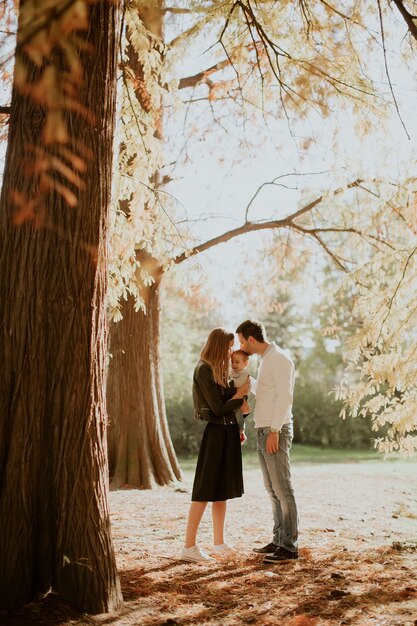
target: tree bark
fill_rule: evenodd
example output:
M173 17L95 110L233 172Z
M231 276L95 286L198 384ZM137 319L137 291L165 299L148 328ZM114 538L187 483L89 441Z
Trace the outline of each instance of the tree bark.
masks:
M19 226L13 225L10 192L16 189L30 197L36 191L33 177L22 175L22 160L29 144L40 145L44 113L31 99L14 90L11 107L9 140L0 208L0 578L0 607L9 609L18 607L38 593L47 591L51 587L75 608L93 613L116 610L122 602L110 530L108 502L108 473L106 439L105 368L107 350L106 293L106 242L115 111L116 63L120 8L117 2L93 3L86 41L93 46L93 54L84 56L85 81L79 99L95 116L95 124L88 124L79 114L68 112L67 121L73 136L83 141L93 154L85 179L86 186L75 208L70 208L59 195L50 191L43 196L46 228L30 220Z
M142 489L150 489L154 484L165 485L181 476L168 428L162 389L160 358L160 285L158 281L150 287L144 287L144 295L146 299L146 311L135 312L132 296L123 306L123 320L111 326L110 361L107 394L107 399L109 414L109 459L111 482L112 487L134 487Z
M107 397L110 424L108 441L111 484L115 488L125 486L148 489L155 483L165 485L181 477L180 470L169 432L166 416L162 385L160 358L160 274L151 270L159 266L159 262L152 258L143 249L137 252L139 259L155 277L155 283L150 287L143 285L142 294L146 303L146 311L135 311L133 297L129 298L122 306L123 319L110 325L110 357ZM131 44L127 50L128 63L137 80L136 96L142 109L148 113L151 109L142 64ZM152 3L142 2L138 15L150 33L161 38L163 17L162 3ZM153 114L153 133L160 139L162 134L162 109ZM156 172L148 184L155 186L157 176ZM120 202L120 210L125 210L125 202Z

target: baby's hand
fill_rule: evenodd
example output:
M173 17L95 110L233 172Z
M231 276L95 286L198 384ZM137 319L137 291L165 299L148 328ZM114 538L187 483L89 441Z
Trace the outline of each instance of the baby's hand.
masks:
M240 406L243 415L248 415L250 412L250 407L247 401L244 401L241 407Z

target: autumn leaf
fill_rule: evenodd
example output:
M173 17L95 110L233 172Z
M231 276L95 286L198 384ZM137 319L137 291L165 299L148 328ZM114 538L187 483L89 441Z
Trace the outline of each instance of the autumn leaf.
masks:
M60 143L64 144L68 142L69 136L67 126L63 118L61 111L57 110L53 110L48 113L43 130L43 140L46 145L50 145L54 143Z
M78 202L77 198L73 192L64 185L55 180L51 177L45 174L41 178L39 184L41 191L46 191L49 189L53 189L63 197L69 206L74 207L76 206Z
M34 200L30 200L23 194L17 190L12 190L10 193L10 197L13 203L18 207L14 214L12 219L14 224L17 226L19 226L28 221L32 220L35 214L34 211L36 204Z
M52 43L50 38L46 30L42 29L30 39L30 42L24 46L24 50L31 60L39 67L41 66L45 58L47 58L51 55L52 49Z
M316 626L318 622L317 618L308 616L306 615L298 615L293 617L289 624L289 626Z
M64 158L71 163L72 167L77 170L81 172L85 172L87 168L86 162L75 153L68 149L63 146L59 147L60 152Z

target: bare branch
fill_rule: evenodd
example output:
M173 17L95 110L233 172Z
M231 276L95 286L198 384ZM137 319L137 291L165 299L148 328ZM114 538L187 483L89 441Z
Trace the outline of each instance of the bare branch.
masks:
M257 190L250 200L246 208L245 215L245 222L247 222L249 210L253 203L264 187L269 186L280 186L289 189L295 190L299 187L291 187L282 183L278 183L277 181L289 177L294 177L314 175L319 175L328 172L326 171L312 173L311 172L301 173L289 173L278 176L271 180L261 184L261 185Z
M310 203L305 206L289 216L290 219L293 220L308 212L313 208L322 202L325 196L321 195ZM332 193L332 195L337 195L341 193L347 189L352 189L350 188L358 187L363 181L362 179L358 179L350 183L343 187L339 188Z
M181 14L188 14L209 13L221 7L225 3L222 2L213 4L208 7L199 7L195 6L193 9L181 8L171 6L167 6L162 9L162 13Z
M382 238L349 226L341 227L316 227L310 228L294 221L301 216L311 211L319 204L331 196L335 196L349 189L359 187L370 193L371 191L362 186L363 180L358 179L346 185L337 189L330 194L322 195L298 210L281 219L252 222L247 221L247 210L245 217L245 222L240 226L225 232L182 253L171 259L171 264L177 265L191 257L196 255L220 244L225 243L236 237L252 232L278 229L297 232L303 236L314 240L344 273L350 273L349 269L345 264L346 260L332 251L322 237L325 233L353 234L366 241L370 245L377 247L374 241L394 249L389 242ZM162 275L166 269L161 264L158 269L158 275ZM249 206L257 194L255 194L248 206ZM258 189L259 192L267 182Z
M180 79L178 89L184 89L190 87L194 87L200 83L207 82L207 78L214 73L223 69L226 67L230 66L230 59L225 59L221 61L207 69L200 72L192 76L185 77Z
M324 0L320 0L321 4L322 4L327 7L347 22L350 22L367 30L366 26L360 22L357 21L350 16L342 12L332 5Z
M189 14L193 12L191 9L187 9L174 7L166 7L161 10L163 14L167 13L176 14Z
M417 26L414 20L417 20L417 16L411 14L404 6L403 2L400 0L393 0L394 3L403 17L408 27L410 33L417 41Z
M225 243L234 238L247 233L256 231L281 228L290 227L292 221L285 218L281 220L274 220L262 222L247 222L241 226L226 232L192 248L192 249L182 253L173 259L174 264L178 264L195 255L222 243Z
M393 304L394 300L403 281L409 264L412 258L417 251L417 247L414 247L408 257L404 265L403 271L399 281L389 301L389 302L386 314L381 324L380 330L376 344L377 345L381 336L384 326L390 314Z
M3 114L10 115L11 110L11 106L10 105L8 106L0 106L0 114Z
M316 240L319 244L332 259L335 263L343 272L348 273L350 273L348 269L340 260L329 248L323 240L318 234L317 232L313 232L312 235Z
M238 236L252 232L275 229L289 229L314 238L330 256L335 256L327 247L320 237L320 232L348 232L363 236L361 231L349 227L343 228L317 228L309 229L295 222L300 216L309 212L329 196L322 195L300 209L281 219L275 220L268 220L260 222L250 222L246 221L243 225L228 231L196 246L178 255L171 260L175 264L179 264L187 259L222 243L225 243ZM357 180L335 190L331 195L336 196L344 191L359 186L363 181L360 179ZM338 265L343 266L339 259ZM343 272L347 270L343 267Z
M189 28L185 31L178 35L168 43L168 47L174 47L178 42L187 38L197 31L199 27L201 22L206 19L206 16L210 13L214 13L218 9L224 7L224 2L219 2L221 3L213 4L208 7L195 8L192 12L197 14L200 13L204 14L204 17L197 21Z
M401 115L395 94L393 88L388 67L385 40L385 35L384 31L382 11L381 7L380 0L377 0L378 11L381 31L381 37L382 41L385 70L393 100L397 113L406 134L408 139L411 139Z

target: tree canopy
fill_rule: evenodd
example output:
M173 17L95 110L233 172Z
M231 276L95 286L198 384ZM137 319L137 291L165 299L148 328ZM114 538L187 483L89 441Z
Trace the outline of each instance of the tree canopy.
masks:
M370 412L377 427L386 418L393 424L386 446L413 448L415 423L413 415L415 381L411 355L403 349L413 336L414 308L405 300L414 262L414 182L413 163L402 179L388 180L386 174L368 179L364 171L340 185L341 175L321 186L318 193L306 187L303 202L290 211L272 207L270 220L256 220L251 199L243 209L241 226L206 241L196 241L176 199L169 193L179 165L188 163L201 136L208 148L222 136L235 133L237 145L256 146L254 127L270 138L284 128L288 139L301 146L298 131L332 118L343 108L352 113L357 135L371 132L394 112L408 134L391 70L394 46L404 37L394 68L413 62L416 42L416 24L410 4L403 2L355 2L347 0L337 5L319 0L258 3L246 0L178 2L167 6L153 1L126 3L120 50L118 156L113 177L113 207L111 225L109 311L113 319L121 318L120 302L129 295L134 296L137 308L144 307L143 289L159 274L218 243L253 230L278 229L284 236L274 241L279 248L290 234L294 241L315 242L356 284L358 309L364 320L361 332L354 333L346 348L354 363L361 353L362 384L351 387L349 382L339 390L348 410ZM62 195L73 208L84 186L83 175L89 154L67 126L66 111L77 110L90 124L89 112L78 103L77 90L83 70L79 55L80 41L75 32L88 25L88 2L51 2L43 8L27 0L28 19L17 43L15 59L16 85L46 110L42 145L32 146L27 172L36 179L36 195L29 199L13 191L16 224L32 220L42 227L42 195L52 192ZM65 75L58 75L55 58L50 54L55 45L61 48L67 64ZM25 53L39 70L36 79L28 82L21 55ZM350 187L357 187L362 199L354 208ZM366 401L371 392L382 390L383 399ZM150 264L139 257L142 250L153 259ZM196 63L195 50L207 52ZM379 371L383 360L391 375ZM11 8L2 5L3 17ZM171 133L180 123L181 133ZM270 184L281 184L277 177Z

